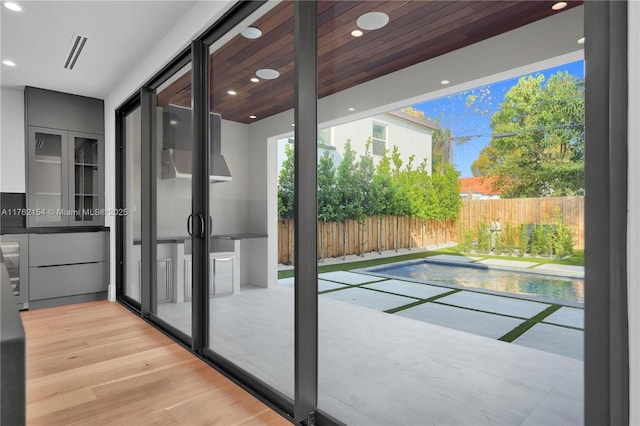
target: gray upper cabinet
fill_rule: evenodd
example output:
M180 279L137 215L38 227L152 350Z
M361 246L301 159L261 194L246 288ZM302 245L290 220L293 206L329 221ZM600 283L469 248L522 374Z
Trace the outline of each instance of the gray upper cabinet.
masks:
M31 87L25 87L25 96L26 122L30 126L42 127L104 135L104 104L102 100Z
M28 227L51 226L83 226L104 224L104 171L103 102L99 100L27 87L25 91L27 126L27 149L28 167L27 186L28 190L27 205L29 212L27 223Z

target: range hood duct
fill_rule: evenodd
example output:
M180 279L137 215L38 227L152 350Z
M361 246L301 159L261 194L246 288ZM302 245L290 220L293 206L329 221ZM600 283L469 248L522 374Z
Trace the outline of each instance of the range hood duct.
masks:
M169 105L163 108L163 148L161 156L161 179L167 179L173 178L192 179L192 128L191 109ZM221 151L221 115L210 113L210 157L209 166L210 182L227 182L232 180L231 174Z

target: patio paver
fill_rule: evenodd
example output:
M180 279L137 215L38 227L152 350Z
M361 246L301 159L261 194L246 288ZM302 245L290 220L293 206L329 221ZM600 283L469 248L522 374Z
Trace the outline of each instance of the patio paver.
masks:
M563 275L576 276L584 276L584 266L569 265L551 264L542 264L531 269L535 270L547 272L552 273L555 275L559 274Z
M348 288L344 290L322 294L321 297L329 298L381 311L383 311L405 305L416 301L416 299L412 298L382 293L361 288Z
M487 337L497 339L504 335L519 325L523 320L487 313L475 311L444 305L433 303L426 303L393 314L397 315L439 325Z
M375 283L362 285L362 287L385 291L416 298L425 299L441 294L446 293L451 291L451 289L426 284L422 284L399 280L392 279Z
M548 323L562 325L584 329L584 309L569 307L563 307L546 318L545 318L543 322Z
M332 272L322 273L317 276L322 279L338 282L351 285L357 285L377 281L385 279L380 277L375 276L356 273L345 271L336 271Z
M318 291L323 291L335 289L340 288L345 288L349 286L337 283L329 281L322 280L318 280ZM280 285L293 288L295 280L293 276L289 278L281 279L278 280L278 285Z
M584 332L553 325L540 323L535 325L512 343L519 345L542 350L548 352L554 353L576 359L584 360L584 350L583 346L584 340Z
M482 264L490 266L502 267L519 268L528 268L538 264L538 262L533 262L513 260L503 259L495 259L491 258L489 259L483 259L476 262L478 264Z
M522 318L530 318L544 310L550 306L549 304L525 300L466 291L462 291L449 296L437 300L446 304L489 312L514 316Z
M438 255L429 257L424 260L434 260L450 262L463 263L471 263L482 258L478 257L450 255L444 254L442 255Z

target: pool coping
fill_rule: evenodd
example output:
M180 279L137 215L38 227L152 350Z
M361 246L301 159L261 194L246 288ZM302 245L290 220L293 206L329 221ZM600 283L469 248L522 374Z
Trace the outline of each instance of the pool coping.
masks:
M420 284L425 284L439 287L492 295L509 298L521 299L527 301L558 305L582 309L584 309L584 303L567 301L537 296L532 296L520 294L503 292L495 290L468 287L452 284L438 283L406 277L401 277L372 271L371 268L382 268L393 265L404 266L404 265L422 263L431 263L449 266L465 267L469 267L477 269L489 269L506 271L511 272L521 272L533 274L569 278L584 279L584 277L578 276L556 275L533 270L528 268L506 267L496 267L491 265L456 262L452 262L437 260L430 260L427 258L418 260L414 259L370 267L349 270L352 272L375 276L390 279L402 280Z

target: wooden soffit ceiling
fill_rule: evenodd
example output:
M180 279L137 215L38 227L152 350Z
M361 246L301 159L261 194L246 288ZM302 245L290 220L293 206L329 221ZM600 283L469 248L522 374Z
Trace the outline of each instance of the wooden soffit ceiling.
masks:
M583 1L568 1L568 6L559 12L550 7L556 2L523 0L515 1L397 1L366 1L318 1L318 89L320 98L478 42L580 5ZM259 39L247 39L239 34L210 54L210 103L212 112L220 113L223 119L244 123L249 123L294 108L294 41L293 2L283 1L250 25L263 31ZM191 73L187 72L158 94L158 106L173 104L189 107L191 103ZM390 19L388 24L381 29L364 32L363 37L352 37L351 32L357 28L356 21L362 14L373 11L386 13ZM254 83L249 80L261 68L276 69L280 74L279 78ZM236 95L229 95L228 90L236 91Z

